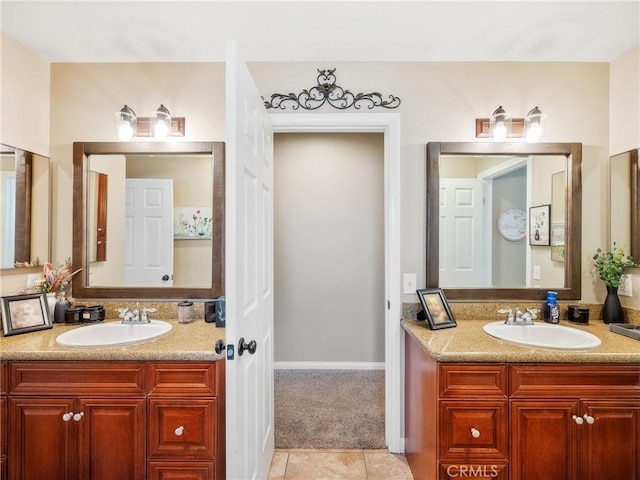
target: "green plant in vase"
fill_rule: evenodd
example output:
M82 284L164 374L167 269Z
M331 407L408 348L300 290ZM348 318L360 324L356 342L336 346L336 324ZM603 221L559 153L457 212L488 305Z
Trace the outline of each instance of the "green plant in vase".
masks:
M625 255L624 249L617 247L616 242L613 242L611 250L605 252L598 248L593 258L595 267L599 278L605 283L607 290L607 295L603 307L603 319L605 323L624 323L624 319L622 307L618 298L617 291L621 283L621 279L625 269L627 268L640 266L631 255Z

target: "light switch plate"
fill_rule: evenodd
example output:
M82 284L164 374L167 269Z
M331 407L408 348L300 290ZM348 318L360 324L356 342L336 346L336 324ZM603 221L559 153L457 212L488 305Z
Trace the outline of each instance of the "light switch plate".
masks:
M403 276L403 293L407 294L416 293L416 285L417 277L415 273L405 273Z
M534 265L533 268L533 279L536 280L541 280L541 267L538 265Z
M621 282L617 293L621 296L626 296L630 297L633 296L632 291L632 286L633 280L631 275L627 274L623 274L621 277Z

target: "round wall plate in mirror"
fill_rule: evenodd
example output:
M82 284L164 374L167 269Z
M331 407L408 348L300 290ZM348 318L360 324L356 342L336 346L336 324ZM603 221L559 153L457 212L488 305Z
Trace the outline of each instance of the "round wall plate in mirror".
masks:
M507 240L512 241L518 241L524 239L526 234L526 216L524 211L518 208L510 208L504 210L498 215L497 222L497 229L501 236Z

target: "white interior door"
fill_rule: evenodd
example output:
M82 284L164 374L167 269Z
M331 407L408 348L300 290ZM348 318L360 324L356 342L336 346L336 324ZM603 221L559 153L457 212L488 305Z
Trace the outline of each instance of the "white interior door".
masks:
M156 179L136 178L126 180L125 202L126 206L125 216L125 286L172 286L173 282L173 181L169 179Z
M440 180L440 270L439 274L440 286L472 287L483 285L483 277L482 246L483 242L482 223L483 210L482 205L482 180L466 178L449 178Z
M273 388L273 187L273 127L246 65L237 58L234 41L227 44L226 73L226 248L225 273L227 362L226 367L226 416L227 480L249 480L267 477L274 447ZM255 351L249 350L240 355L242 337L247 345L255 341Z

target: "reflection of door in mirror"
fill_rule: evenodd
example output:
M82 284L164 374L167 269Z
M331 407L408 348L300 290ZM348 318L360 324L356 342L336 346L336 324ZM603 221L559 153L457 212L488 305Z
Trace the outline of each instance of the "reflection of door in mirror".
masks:
M491 287L504 288L520 288L537 286L542 279L546 287L555 288L564 286L564 268L554 268L549 247L531 247L525 234L526 213L530 206L551 203L551 172L565 168L565 156L531 157L527 156L479 155L442 155L440 159L440 197L439 286L443 288ZM559 224L564 222L564 207L557 210ZM541 273L540 279L533 275L534 265ZM517 218L504 218L509 213ZM519 222L516 235L514 222Z
M15 261L15 237L16 231L15 227L16 213L15 207L16 199L16 161L14 149L3 148L0 154L0 190L1 194L0 201L0 225L2 229L2 233L0 239L0 252L1 268L13 268Z
M27 264L48 261L50 252L50 181L49 158L5 145L0 145L0 223L2 230L0 237L0 269L14 268L16 262Z
M108 185L108 175L101 172L91 171L89 175L89 189L90 195L88 204L89 226L92 240L89 246L89 258L91 262L101 262L106 261L107 221Z
M90 263L90 286L106 286L110 287L137 286L211 287L212 269L212 235L184 239L173 236L177 211L211 211L213 194L213 163L211 155L160 155L130 154L126 155L89 155L90 170L108 174L107 193L109 204L106 226L106 261ZM155 242L158 248L152 249L142 246L139 250L135 245L147 234L135 234L137 227L153 228L153 219L136 220L134 225L127 211L131 198L126 184L134 179L172 180L172 191L169 207L169 239L172 257L170 269L161 265L162 252L168 253L166 248L159 248L160 242ZM145 264L149 280L144 281L144 274L131 279L132 257L130 253L141 250L147 258L135 257ZM88 245L90 249L97 244L96 229L90 227ZM89 181L89 198L97 200L96 186ZM152 201L153 194L147 194L144 201ZM169 278L158 283L157 278Z

